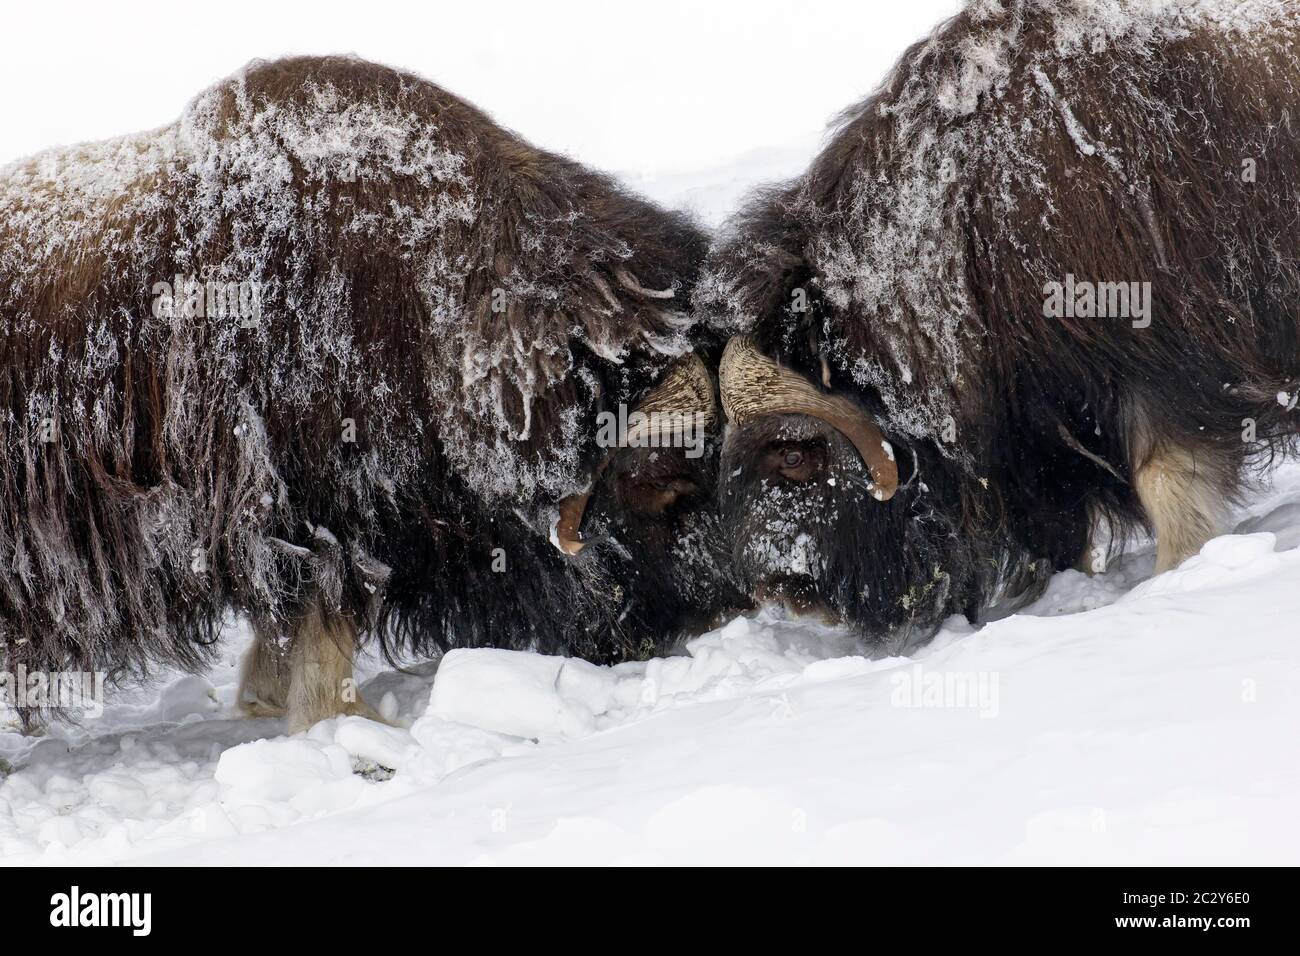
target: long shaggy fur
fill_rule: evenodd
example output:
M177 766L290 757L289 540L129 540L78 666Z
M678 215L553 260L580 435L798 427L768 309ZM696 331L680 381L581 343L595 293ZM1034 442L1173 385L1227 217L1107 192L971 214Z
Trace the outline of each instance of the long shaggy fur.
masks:
M668 513L646 516L602 510L610 534L570 560L546 540L558 498L585 487L603 451L594 445L596 412L636 401L673 361L696 345L685 306L706 242L692 223L624 193L608 178L530 146L460 99L417 77L351 58L304 58L254 64L195 98L178 122L150 133L44 153L0 169L0 661L33 669L139 670L152 660L199 666L229 612L248 614L261 634L283 633L307 615L341 616L392 652L484 643L617 659L663 645L716 610L728 592L714 557L712 499L713 455L692 463L665 454L646 470L688 468L697 489ZM158 284L180 277L260 284L260 317L253 322L159 307Z
M862 403L893 443L905 486L889 503L877 503L850 480L812 486L775 481L760 466L764 449L783 442L820 440L843 475L854 466L839 435L797 435L798 423L771 421L729 434L723 464L723 501L741 569L753 588L799 557L828 605L878 639L930 633L947 614L978 614L1001 596L1034 594L1052 572L1077 563L1095 520L1106 517L1118 537L1147 520L1134 479L1148 463L1193 462L1196 498L1233 496L1245 467L1287 447L1295 436L1300 345L1300 33L1295 5L1281 0L1192 0L1164 5L1128 0L979 0L906 52L878 93L844 113L827 147L801 178L758 195L731 223L696 291L696 306L718 330L751 333L769 354ZM1049 282L1151 282L1151 325L1139 329L1127 318L1046 318L1043 308Z

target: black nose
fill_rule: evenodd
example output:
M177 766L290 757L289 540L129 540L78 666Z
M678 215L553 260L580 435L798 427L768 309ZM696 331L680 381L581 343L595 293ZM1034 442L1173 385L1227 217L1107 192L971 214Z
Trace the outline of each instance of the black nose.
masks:
M799 483L807 482L820 477L826 469L827 453L825 446L819 442L778 442L769 446L764 457L764 464L767 472L786 481Z

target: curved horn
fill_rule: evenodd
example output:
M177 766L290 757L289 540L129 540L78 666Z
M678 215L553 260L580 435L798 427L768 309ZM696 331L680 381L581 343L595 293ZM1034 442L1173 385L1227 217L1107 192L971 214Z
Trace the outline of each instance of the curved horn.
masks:
M592 493L588 491L564 498L559 505L559 517L553 530L552 541L563 553L573 556L580 552L585 545L581 540L579 533L586 507Z
M657 431L660 436L672 434L683 427L685 415L699 415L698 426L707 432L714 427L717 417L713 380L705 363L698 355L692 353L673 365L661 380L643 398L633 411L645 413L646 418L628 431L626 443L638 442ZM552 541L564 554L577 555L584 546L580 531L586 508L596 483L611 459L612 449L597 467L587 491L565 497L559 504L559 517L553 530Z
M692 353L673 365L664 377L642 400L634 410L647 416L645 421L630 429L626 437L629 445L657 432L661 435L671 435L682 427L684 416L698 415L697 424L706 432L714 428L717 416L713 380L706 365L699 355Z
M875 424L860 407L845 398L821 392L806 379L793 371L782 367L759 351L751 339L745 336L735 336L728 342L718 368L723 408L729 421L742 425L764 414L803 414L816 418L840 432L853 444L871 474L873 497L881 501L890 499L898 488L898 471L891 447Z

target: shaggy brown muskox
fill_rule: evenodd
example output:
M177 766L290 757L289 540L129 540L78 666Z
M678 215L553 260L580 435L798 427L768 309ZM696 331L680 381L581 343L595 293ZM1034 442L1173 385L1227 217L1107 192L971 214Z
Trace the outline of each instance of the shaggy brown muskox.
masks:
M255 64L197 97L176 123L146 134L43 153L0 169L0 443L0 662L33 670L139 670L152 660L199 666L228 612L247 614L260 638L246 673L244 703L256 713L288 711L292 729L363 704L347 698L356 637L375 634L388 652L484 644L613 659L645 654L704 624L733 597L714 558L712 502L717 456L706 453L716 389L694 347L686 300L707 243L692 223L623 192L608 178L529 145L468 104L418 77L350 58L304 58ZM601 441L601 412L627 425Z
M1215 533L1221 506L1239 490L1245 469L1288 447L1296 433L1300 325L1300 13L1290 0L1150 3L1137 0L991 0L975 2L905 54L878 93L844 113L830 142L801 178L761 194L732 222L697 287L696 305L717 328L733 335L719 372L729 425L721 466L723 515L747 587L803 606L825 606L889 648L929 634L949 614L977 617L997 600L1032 596L1053 571L1076 565L1100 521L1118 537L1146 523L1158 538L1158 570L1175 566Z

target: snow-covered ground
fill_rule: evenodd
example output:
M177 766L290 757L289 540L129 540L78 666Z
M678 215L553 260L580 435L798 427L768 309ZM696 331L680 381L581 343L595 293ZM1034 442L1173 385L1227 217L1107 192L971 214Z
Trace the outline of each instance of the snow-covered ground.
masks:
M956 619L915 656L871 661L845 632L764 612L693 640L688 655L603 669L578 661L488 650L457 652L399 673L370 661L364 695L405 730L345 717L288 738L281 722L240 720L233 705L246 629L231 628L219 665L203 676L163 673L152 686L119 688L102 717L31 739L0 725L0 862L225 864L350 863L1299 863L1300 859L1300 627L1300 463L1281 467L1234 520L1234 529L1177 570L1151 580L1152 548L1141 545L1100 575L1063 572L1032 607L976 630ZM717 223L751 182L796 173L818 144L759 152L725 169L632 184Z
M370 863L1291 863L1300 862L1300 826L1294 812L1300 777L1300 465L1288 465L1237 519L1236 533L1216 539L1178 570L1150 580L1151 549L1139 548L1099 576L1063 572L1034 606L976 631L956 619L912 659L868 660L844 632L763 612L692 641L689 655L603 669L578 661L492 650L460 651L404 674L377 668L363 692L409 730L344 717L289 738L280 722L238 720L233 711L237 659L248 634L236 628L219 666L202 677L167 674L154 687L120 690L101 719L35 739L0 731L0 755L16 769L0 778L0 859L7 863L329 864Z

